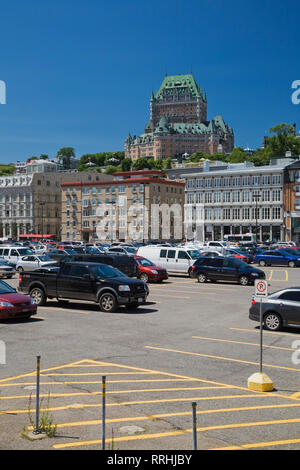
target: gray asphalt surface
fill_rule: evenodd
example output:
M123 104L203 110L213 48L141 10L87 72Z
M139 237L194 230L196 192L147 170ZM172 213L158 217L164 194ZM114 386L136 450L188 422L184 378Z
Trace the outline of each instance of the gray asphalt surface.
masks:
M292 362L293 341L300 340L300 329L290 328L277 333L264 332L264 371L273 381L276 391L267 393L258 393L247 390L247 379L253 372L258 372L259 350L259 325L247 319L253 288L223 282L200 284L184 276L172 276L163 284L150 284L150 294L147 305L131 312L121 308L111 315L99 311L97 305L71 302L64 309L54 301L38 309L38 315L29 321L0 322L0 339L6 344L6 365L0 365L0 449L101 449L101 383L103 374L107 377L107 395L106 426L107 448L124 450L151 449L192 449L192 401L197 403L198 448L206 449L229 448L298 449L300 442L300 390L299 377L300 367ZM30 425L28 406L35 407L35 364L37 355L41 356L41 385L42 409L47 409L57 427L56 437L32 441L21 437L22 430ZM265 268L271 292L283 287L300 285L299 269L285 268ZM17 277L8 283L17 286Z

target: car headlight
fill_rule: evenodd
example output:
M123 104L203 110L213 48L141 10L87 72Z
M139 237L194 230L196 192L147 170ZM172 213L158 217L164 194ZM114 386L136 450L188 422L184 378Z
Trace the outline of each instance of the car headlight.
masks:
M158 271L153 269L153 270L150 271L154 274L158 274Z
M254 273L251 273L252 276L258 276L258 273L252 272Z
M130 288L129 285L119 285L118 288L119 291L122 292L130 292Z
M14 305L8 302L0 302L0 307L12 307L13 309Z

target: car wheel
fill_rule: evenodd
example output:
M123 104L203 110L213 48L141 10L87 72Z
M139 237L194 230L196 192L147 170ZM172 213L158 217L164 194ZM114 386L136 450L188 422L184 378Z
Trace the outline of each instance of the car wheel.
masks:
M147 283L149 280L149 278L147 274L146 273L142 273L140 276L140 280L141 280Z
M99 302L100 310L107 313L111 313L115 311L117 307L117 302L116 298L113 294L109 293L105 293L100 297Z
M199 283L205 283L207 279L207 276L204 274L198 274L197 278Z
M289 261L288 266L292 268L294 268L296 264L295 263L294 261Z
M259 265L263 267L264 266L266 266L266 262L264 260L260 260L259 263Z
M275 331L280 330L282 325L282 321L280 316L277 313L273 312L268 312L264 317L264 325L268 330Z
M21 267L18 267L17 271L20 273L21 273L25 270Z
M46 302L46 297L45 293L41 288L35 287L30 292L30 296L33 300L36 305L40 306L45 304Z
M239 280L239 284L245 286L247 286L249 283L249 278L246 276L240 276Z

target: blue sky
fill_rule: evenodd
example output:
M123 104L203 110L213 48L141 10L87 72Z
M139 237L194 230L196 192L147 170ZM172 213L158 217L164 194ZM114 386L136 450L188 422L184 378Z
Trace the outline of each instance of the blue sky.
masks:
M188 73L192 70L198 84L207 91L208 105L208 120L220 113L235 132L235 144L257 148L270 127L282 122L297 123L300 130L300 107L291 103L291 83L300 78L299 46L300 42L299 23L300 5L296 0L287 3L277 0L226 0L188 0L184 2L177 0L111 0L107 2L100 0L42 0L13 0L1 3L0 56L0 80L5 81L7 88L7 104L0 106L0 163L6 163L45 153L53 158L60 147L67 146L74 147L77 156L87 153L122 150L124 141L129 131L133 134L141 133L149 117L149 102L152 90L158 89L165 74Z

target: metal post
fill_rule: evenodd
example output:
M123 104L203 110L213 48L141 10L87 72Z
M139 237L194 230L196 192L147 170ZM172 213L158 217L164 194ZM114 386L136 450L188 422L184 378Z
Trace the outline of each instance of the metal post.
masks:
M260 298L260 372L262 375L262 365L263 347L263 322L262 305L262 298Z
M106 376L103 376L102 379L102 450L105 450L105 409L106 388Z
M36 385L36 423L34 432L35 434L39 434L40 433L39 426L39 397L40 379L40 356L37 356L37 366Z
M193 401L192 406L193 426L193 450L197 450L197 422L196 411L197 403Z

